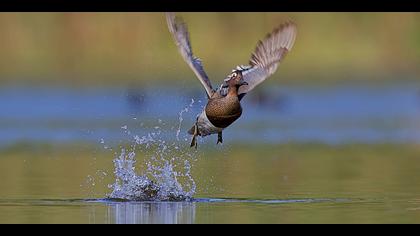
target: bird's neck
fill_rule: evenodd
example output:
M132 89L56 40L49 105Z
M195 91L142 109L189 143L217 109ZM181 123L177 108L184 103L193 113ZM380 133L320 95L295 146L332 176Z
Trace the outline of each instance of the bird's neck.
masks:
M228 90L228 94L226 95L231 96L238 96L238 86L234 85L230 85Z

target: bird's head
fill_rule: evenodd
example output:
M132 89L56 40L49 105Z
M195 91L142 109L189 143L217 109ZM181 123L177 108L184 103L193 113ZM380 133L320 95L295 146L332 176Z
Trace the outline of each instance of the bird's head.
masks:
M236 87L238 88L243 85L248 85L248 84L243 78L242 72L239 70L234 70L227 78L225 81L228 88L229 87Z

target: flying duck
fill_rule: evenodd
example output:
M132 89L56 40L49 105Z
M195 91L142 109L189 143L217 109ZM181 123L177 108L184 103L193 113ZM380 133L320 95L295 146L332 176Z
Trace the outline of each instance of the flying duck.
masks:
M213 134L218 134L217 144L223 142L222 131L230 125L240 117L242 113L241 100L245 95L270 76L275 73L280 62L292 48L295 41L297 30L295 23L288 21L278 26L262 40L260 40L250 58L249 65L242 65L238 66L228 75L217 89L213 88L199 58L193 55L188 31L186 25L182 19L173 13L166 13L166 18L169 30L173 37L181 55L193 71L205 89L208 100L206 105L203 110L197 117L195 123L188 133L192 135L191 147L197 148L197 136L205 136Z

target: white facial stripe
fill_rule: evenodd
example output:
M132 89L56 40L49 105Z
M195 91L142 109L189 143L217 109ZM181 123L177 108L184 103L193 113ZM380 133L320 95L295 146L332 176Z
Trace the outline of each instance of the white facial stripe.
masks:
M228 75L224 81L227 82L231 79L233 78L231 77L236 77L237 75L236 71L241 71L242 73L246 72L245 73L249 70L252 69L252 66L251 66L239 65L241 66L237 66L236 69L232 70L232 73Z

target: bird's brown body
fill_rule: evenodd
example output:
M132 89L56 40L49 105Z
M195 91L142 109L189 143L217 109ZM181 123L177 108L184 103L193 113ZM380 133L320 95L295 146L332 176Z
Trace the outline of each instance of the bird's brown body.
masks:
M207 104L204 110L197 118L195 125L190 129L189 133L193 135L191 146L197 146L196 136L205 136L216 133L218 134L218 143L222 143L222 131L229 126L242 115L242 109L238 95L238 90L240 86L248 84L243 80L241 72L234 72L227 85L228 87L228 92L224 97L219 91L215 91L209 99Z
M242 113L242 108L238 96L237 91L234 86L226 96L221 96L217 95L212 98L210 98L206 106L205 111L210 122L215 126L221 128L225 128L230 125L240 117Z

